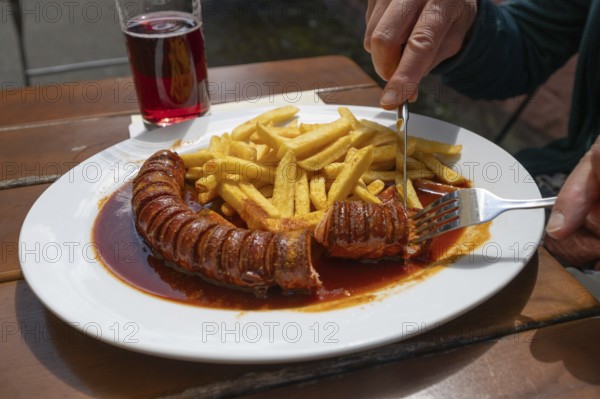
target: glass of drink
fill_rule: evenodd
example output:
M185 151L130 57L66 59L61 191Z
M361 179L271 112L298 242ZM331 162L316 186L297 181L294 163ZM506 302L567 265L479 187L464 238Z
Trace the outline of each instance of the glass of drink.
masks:
M121 26L124 33L131 69L142 116L147 127L166 126L191 119L204 114L210 109L210 103L207 90L207 71L204 39L202 29L200 0L115 0Z

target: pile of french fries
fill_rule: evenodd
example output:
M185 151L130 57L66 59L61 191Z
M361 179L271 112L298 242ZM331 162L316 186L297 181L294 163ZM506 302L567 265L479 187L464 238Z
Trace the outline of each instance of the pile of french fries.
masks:
M200 204L212 203L218 196L224 200L220 210L227 216L239 215L251 229L262 229L270 231L282 231L313 227L321 220L326 209L336 201L353 200L375 203L381 202L377 196L385 187L393 184L402 197L404 162L407 162L407 205L413 208L423 208L411 180L433 178L450 185L465 185L466 179L440 161L436 154L459 155L463 146L449 144L412 137L405 143L394 130L373 121L358 118L346 107L338 107L340 118L329 123L319 124L300 123L297 117L299 109L293 106L284 106L263 113L234 128L230 133L211 137L208 148L181 155L187 168L186 179L194 183ZM402 152L406 143L409 157L405 160Z

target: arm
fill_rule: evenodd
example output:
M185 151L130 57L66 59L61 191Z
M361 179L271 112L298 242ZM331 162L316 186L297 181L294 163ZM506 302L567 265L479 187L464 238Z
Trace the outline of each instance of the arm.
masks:
M590 0L509 0L498 6L487 0L369 0L364 46L371 54L376 71L387 83L380 103L384 108L392 109L417 94L419 81L434 68L434 72L443 75L445 83L476 98L493 99L504 98L532 91L577 51L590 6ZM470 38L464 41L470 31Z
M577 52L589 8L589 1L581 0L532 0L526 1L514 0L495 5L489 0L480 0L480 6L470 40L458 56L439 66L434 72L442 75L444 83L476 99L499 99L530 92L546 80L558 68Z

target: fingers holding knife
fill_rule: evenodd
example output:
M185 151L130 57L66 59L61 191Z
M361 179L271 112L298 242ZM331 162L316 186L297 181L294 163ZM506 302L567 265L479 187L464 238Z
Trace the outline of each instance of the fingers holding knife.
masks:
M418 85L421 79L443 60L457 53L460 49L465 36L474 21L477 7L476 0L404 0L400 1L380 0L370 0L367 12L367 29L365 35L365 49L371 53L374 66L377 72L387 83L380 101L382 107L386 109L395 109L407 100L414 101L418 93Z

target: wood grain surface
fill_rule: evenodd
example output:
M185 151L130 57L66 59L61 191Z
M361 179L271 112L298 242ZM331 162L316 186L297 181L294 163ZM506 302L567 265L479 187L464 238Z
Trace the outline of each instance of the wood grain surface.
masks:
M349 58L340 56L325 56L310 58L211 68L208 72L208 90L212 103L253 100L275 94L309 90L339 90L343 88L354 87L376 86L376 83ZM7 127L17 125L31 126L58 121L119 115L128 115L139 112L134 86L130 77L121 78L28 87L21 89L0 91L0 105L2 109L2 120L0 124L0 132Z
M16 280L22 278L19 260L19 234L24 220L30 208L38 198L50 185L46 184L45 184L6 190L0 190L0 228L0 282ZM39 256L40 251L35 248L23 248L23 249L32 251L30 256Z
M395 397L399 396L456 397L598 397L600 348L598 341L600 306L593 297L542 248L509 285L480 305L448 323L423 332L419 326L406 325L419 334L405 341L363 352L325 360L292 364L256 365L224 365L177 361L141 354L104 343L85 335L67 321L60 320L44 307L22 278L19 264L18 235L29 208L53 180L90 156L128 137L127 128L132 113L137 113L137 105L127 90L130 78L82 83L71 88L73 92L51 101L51 87L0 93L0 106L3 112L0 130L2 168L0 180L0 244L0 397L148 397L216 397L244 395L255 397ZM217 68L209 70L213 103L247 99L260 88L275 93L291 90L323 90L321 96L327 103L377 106L381 90L358 66L345 57L332 56ZM98 100L89 100L95 84L101 88Z
M286 365L263 365L243 366L185 362L158 358L118 348L86 336L67 323L58 319L40 303L24 281L0 283L0 324L3 329L0 339L0 355L4 361L0 363L0 391L11 395L40 392L51 392L53 396L105 396L150 397L175 394L181 394L185 397L234 395L316 380L359 370L364 370L383 365L497 340L526 339L537 329L574 320L600 315L600 309L596 301L559 265L549 257L544 262L534 259L504 290L461 317L418 336L421 326L407 325L416 335L411 339L372 350L327 360ZM93 327L113 331L115 326L97 326ZM23 376L35 376L27 384ZM443 359L437 367L442 372Z
M412 397L444 398L449 397L472 398L598 398L600 394L600 341L597 336L600 329L600 318L590 318L512 334L501 338L462 347L458 349L439 352L430 356L422 356L340 375L308 384L297 385L243 397L267 399L284 397L288 399L319 397L325 392L330 399L357 397L372 398ZM183 394L172 396L178 398L191 397L192 389Z

